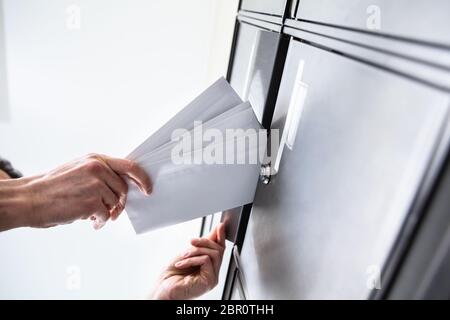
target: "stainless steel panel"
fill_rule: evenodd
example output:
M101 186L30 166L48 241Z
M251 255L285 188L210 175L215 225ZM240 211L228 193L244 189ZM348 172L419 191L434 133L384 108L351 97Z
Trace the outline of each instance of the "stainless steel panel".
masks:
M277 16L269 15L261 13L240 10L238 13L239 16L244 17L250 18L259 21L266 21L271 23L280 25L283 23L283 19L281 16Z
M226 239L234 243L236 242L237 233L238 233L239 224L241 219L241 215L242 207L239 207L231 209L222 212L221 221L225 224L226 232Z
M438 252L439 242L446 230L450 230L450 218L448 211L450 200L448 196L450 189L450 164L448 160L450 143L450 122L447 121L441 137L441 142L438 146L410 211L394 246L384 267L382 276L384 284L381 290L376 290L372 292L370 299L403 299L420 298L431 299L430 295L439 294L432 285L423 293L423 285L419 285L424 278L440 281L447 281L450 277L441 277L441 275L428 272L429 266L432 271L436 263L429 263ZM450 281L445 285L450 289ZM438 291L443 288L439 287Z
M245 10L264 13L274 15L283 16L284 10L286 4L286 0L242 0L241 7L240 9Z
M273 128L283 128L293 91L300 84L308 89L293 148L285 148L278 173L269 184L258 187L241 255L241 270L246 280L247 299L283 298L290 299L339 299L343 298L364 299L370 293L373 275L381 270L414 197L435 147L447 115L448 94L409 79L293 40L290 46L272 124ZM298 71L303 70L299 78Z
M266 20L257 20L253 18L246 15L239 14L237 18L239 22L243 22L247 24L255 26L266 30L267 31L273 31L278 33L281 32L282 28L281 24L274 23Z
M327 36L337 40L348 43L355 44L369 48L375 51L382 52L414 61L416 63L422 63L427 64L431 67L446 69L448 71L450 68L450 52L447 48L434 46L429 46L413 41L399 41L395 38L379 36L379 35L361 32L356 32L352 30L332 27L325 25L289 19L287 19L284 25L314 34Z
M449 17L450 7L450 1L446 0L435 0L433 1L421 0L412 1L406 0L302 0L299 5L296 16L299 19L314 21L333 25L398 36L446 45L450 45L450 21Z
M450 217L449 213L450 203L450 163L446 162L441 173L441 178L431 197L430 205L425 208L423 219L414 219L420 221L419 227L403 252L404 256L400 263L396 262L395 267L400 267L393 278L392 286L384 290L385 295L380 298L397 299L450 299L450 276L449 272L450 264Z
M416 79L450 92L450 74L449 69L443 66L438 66L425 61L419 61L415 59L407 58L394 53L389 53L384 50L380 50L359 45L346 41L337 40L333 37L325 36L307 31L300 30L285 26L284 31L289 34L306 41L317 46L325 47L350 57L391 70ZM435 62L437 62L437 52L434 51ZM439 58L444 58L445 54Z
M264 30L241 22L238 33L230 79L230 83L244 101L249 100L259 121L261 122L266 102L275 62L279 42L280 38L280 34Z

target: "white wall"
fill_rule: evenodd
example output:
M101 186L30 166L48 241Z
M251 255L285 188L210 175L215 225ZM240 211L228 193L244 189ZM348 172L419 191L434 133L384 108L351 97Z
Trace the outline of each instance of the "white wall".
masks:
M217 7L211 0L172 1L162 0L3 0L7 77L9 100L9 121L0 121L0 154L8 159L27 176L40 173L91 151L117 156L125 156L138 144L166 121L212 81L207 62L213 60L211 46L214 37L211 32ZM116 222L109 224L102 230L95 232L87 222L80 222L67 226L44 230L22 229L0 233L0 298L143 298L151 288L163 266L179 251L187 247L189 239L198 235L199 220L136 236L125 214ZM79 6L81 14L80 29L67 28L67 7L73 4ZM81 275L81 288L70 291L70 282L79 271Z
M5 42L4 24L1 22L3 18L3 10L2 1L0 0L0 123L5 122L9 120L9 107L8 96L7 81L6 77L7 73L6 69Z
M222 76L226 76L232 43L237 11L239 0L213 0L212 2L214 15L211 36L209 61L207 71L207 81L211 82Z

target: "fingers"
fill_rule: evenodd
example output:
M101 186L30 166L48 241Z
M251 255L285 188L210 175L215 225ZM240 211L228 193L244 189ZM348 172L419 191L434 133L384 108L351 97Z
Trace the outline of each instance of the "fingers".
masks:
M224 223L220 223L219 225L214 228L206 238L219 244L220 246L225 247L225 225Z
M102 158L111 169L115 172L120 175L125 175L131 179L141 190L143 193L150 194L152 190L152 186L151 181L149 177L142 167L139 166L136 162L126 159L111 158L106 156L102 156Z
M107 185L103 185L105 186L98 191L100 192L104 204L107 206L105 207L109 209L107 210L112 210L119 202L119 198Z
M204 284L208 287L205 289L210 289L214 287L218 282L218 274L215 270L211 259L207 254L202 256L198 256L185 259L180 261L175 264L175 267L181 270L186 269L198 267L200 268L200 272L206 279L206 283Z
M197 256L201 256L205 255L209 256L212 261L214 269L215 269L215 273L218 274L221 264L223 255L223 251L210 249L211 248L201 247L193 247L187 251L183 256L182 258L184 259Z
M213 231L208 237L204 238L193 239L191 242L194 248L189 249L181 259L184 259L195 256L201 256L206 255L210 257L212 261L216 274L218 274L220 269L221 264L225 247L225 239L224 224L222 223L213 230ZM215 239L215 241L210 239Z
M198 282L196 283L201 283L202 291L213 288L218 282L218 278L225 248L225 231L224 224L220 223L206 238L199 238L191 240L192 247L183 255L178 257L176 262L171 267L181 271L173 271L176 273L185 274L187 273L191 275L195 274L200 275L200 279L205 279L205 281ZM201 269L188 270L191 268L196 268L196 267Z
M126 198L126 194L122 193L122 194L118 196L108 185L105 185L101 190L101 195L103 204L104 204L109 211L110 217L112 221L116 220L125 207Z
M125 206L127 197L128 186L124 180L118 175L107 165L105 165L106 170L102 171L101 177L109 188L116 196L118 200L113 206L108 203L110 208L111 218L114 222L123 210Z
M225 225L224 223L220 223L217 227L216 229L217 235L216 240L218 244L224 248L225 246L226 233L225 232Z
M93 226L95 230L97 230L103 227L106 223L110 217L110 214L108 209L104 206L104 207L99 209L92 217L91 215L91 220L93 220Z
M106 223L107 222L100 219L97 219L94 217L92 225L94 229L94 230L98 230L102 228Z
M195 267L200 267L204 268L204 271L209 274L213 276L215 276L215 272L213 266L212 261L208 255L204 255L202 256L198 256L185 259L178 262L174 265L179 269L185 269Z
M122 176L124 175L131 179L141 190L143 193L150 194L152 187L150 179L144 170L136 163L130 160L124 159L112 158L107 156L95 154L90 154L88 157L89 161L86 167L91 175L95 176L101 183L105 184L106 188L100 188L102 201L106 206L109 211L112 220L116 220L125 207L128 190L128 186ZM106 222L105 218L94 216L96 225L101 225L102 221Z
M105 170L102 172L101 177L110 188L115 192L118 197L120 197L125 194L126 195L128 191L128 186L127 184L122 177L115 172L107 165L105 165Z
M215 228L211 231L210 232L205 238L206 238L212 241L217 242L217 233L216 229L217 227Z
M114 208L110 212L112 222L113 221L117 220L117 219L124 209L125 208L126 198L126 194L123 199L124 200L120 200Z
M223 247L214 241L210 240L206 238L195 238L197 239L192 239L191 242L192 245L198 247L204 247L209 248L215 250L220 250L220 251L224 249Z

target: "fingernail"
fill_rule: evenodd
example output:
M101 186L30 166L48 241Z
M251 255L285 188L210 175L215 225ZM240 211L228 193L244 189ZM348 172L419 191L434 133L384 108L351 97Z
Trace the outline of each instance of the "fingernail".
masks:
M190 251L186 251L188 252L184 253L183 258L188 257L190 255Z
M181 260L180 262L175 263L175 266L178 267L182 265L182 264Z
M93 226L95 230L98 230L104 227L106 223L102 221L98 220L97 220L93 222Z

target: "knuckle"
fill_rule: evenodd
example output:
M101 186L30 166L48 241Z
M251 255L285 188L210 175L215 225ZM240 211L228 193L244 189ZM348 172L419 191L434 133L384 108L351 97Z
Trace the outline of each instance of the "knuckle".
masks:
M91 159L93 160L88 161L85 166L86 170L91 174L97 174L103 170L104 169L103 164L102 162L96 159Z
M95 179L92 183L92 188L95 190L100 192L103 191L104 187L103 182L101 180Z

